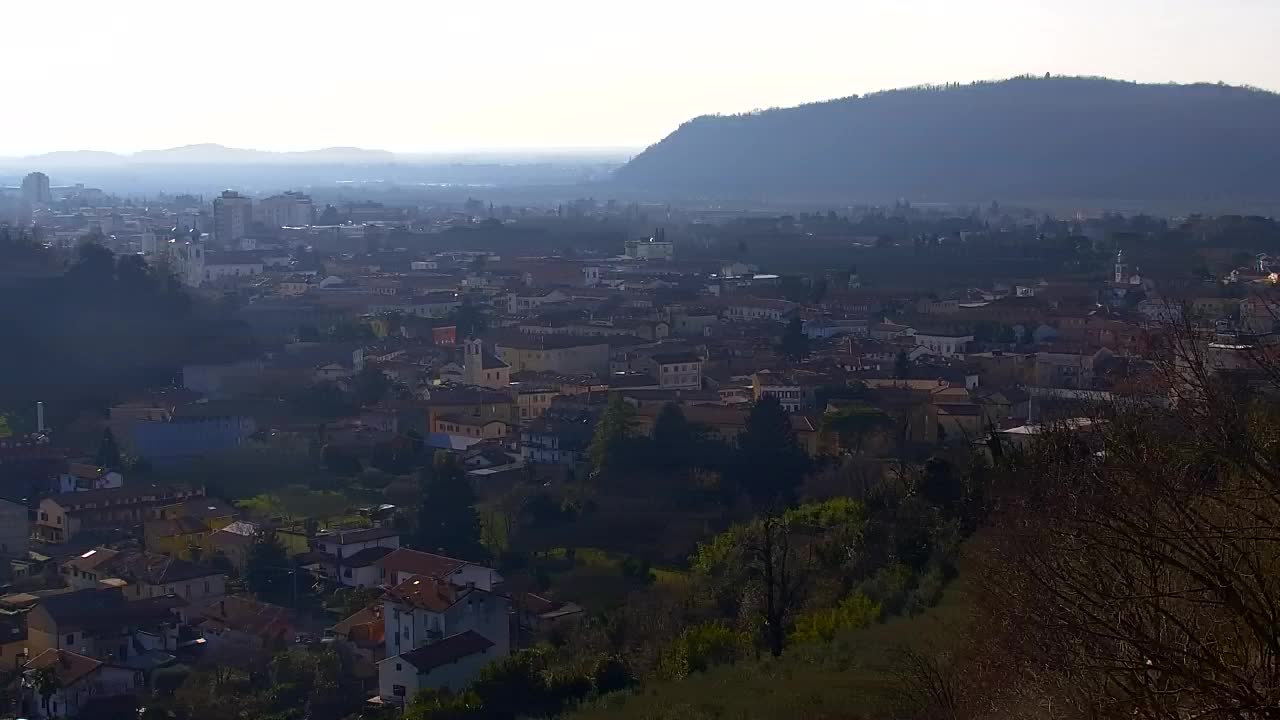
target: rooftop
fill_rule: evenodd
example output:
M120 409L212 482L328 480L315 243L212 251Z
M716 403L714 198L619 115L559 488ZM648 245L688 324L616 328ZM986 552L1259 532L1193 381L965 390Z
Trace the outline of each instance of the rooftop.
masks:
M472 630L444 638L438 642L429 644L398 656L402 660L414 666L421 673L455 662L464 657L486 651L495 644Z
M25 665L25 670L32 671L48 668L53 668L60 687L68 688L102 667L104 663L96 659L66 650L50 648L39 654Z

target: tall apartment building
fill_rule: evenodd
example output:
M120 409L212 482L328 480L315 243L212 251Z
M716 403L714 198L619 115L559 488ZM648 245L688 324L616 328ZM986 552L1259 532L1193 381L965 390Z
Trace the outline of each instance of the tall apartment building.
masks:
M260 200L255 207L255 217L269 227L299 227L313 224L314 206L310 196L300 192L286 192Z
M25 176L21 186L23 199L32 204L48 204L52 201L49 177L41 172L32 172Z
M252 221L252 200L234 191L228 190L213 200L214 230L214 240L229 247L246 236Z

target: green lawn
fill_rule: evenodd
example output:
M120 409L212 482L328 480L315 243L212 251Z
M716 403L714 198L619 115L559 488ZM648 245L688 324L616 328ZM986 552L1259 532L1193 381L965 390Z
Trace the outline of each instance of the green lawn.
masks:
M300 521L312 516L323 523L334 524L347 516L353 504L350 499L339 493L328 491L316 491L300 485L290 485L271 493L257 495L238 501L236 506L258 515L280 516L288 520Z

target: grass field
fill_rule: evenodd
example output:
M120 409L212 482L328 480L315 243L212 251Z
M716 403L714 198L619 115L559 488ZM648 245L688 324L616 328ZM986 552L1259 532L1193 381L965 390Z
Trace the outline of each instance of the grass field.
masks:
M328 491L316 491L301 485L290 485L269 493L257 495L237 501L236 505L256 515L279 516L289 520L301 520L311 517L321 521L322 525L335 524L346 516L353 504L350 499L339 493Z

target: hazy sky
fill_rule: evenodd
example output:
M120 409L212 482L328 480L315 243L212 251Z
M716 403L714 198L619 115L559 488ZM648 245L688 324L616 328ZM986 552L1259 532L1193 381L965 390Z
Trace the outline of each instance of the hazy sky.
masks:
M222 0L198 3L191 0L0 0L0 22L5 28L0 88L6 109L0 116L0 156L62 149L136 150L205 142L281 151L347 145L406 151L551 147L644 147L699 114L779 106L913 84L997 78L1026 73L1093 74L1143 81L1223 81L1280 90L1280 0L653 0L625 3L614 0Z

